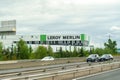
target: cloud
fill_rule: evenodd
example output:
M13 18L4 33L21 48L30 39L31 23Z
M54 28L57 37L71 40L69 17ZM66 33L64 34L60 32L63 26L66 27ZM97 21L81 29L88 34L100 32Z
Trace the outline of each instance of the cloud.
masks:
M120 22L119 16L120 12L120 8L119 10L120 4L120 0L19 0L0 0L0 21L5 20L16 19L17 21L17 34L39 34L43 33L48 34L57 34L55 33L62 34L79 34L84 33L89 35L94 39L92 39L95 44L103 42L109 38L104 36L106 33L110 33L113 35L119 35L120 29L118 26L120 26L119 22ZM113 38L118 40L118 37ZM117 25L115 26L112 25Z
M112 31L120 31L120 27L116 26L113 26L109 29Z
M89 44L94 46L94 48L103 48L105 46L103 44L99 43L98 43L93 42Z

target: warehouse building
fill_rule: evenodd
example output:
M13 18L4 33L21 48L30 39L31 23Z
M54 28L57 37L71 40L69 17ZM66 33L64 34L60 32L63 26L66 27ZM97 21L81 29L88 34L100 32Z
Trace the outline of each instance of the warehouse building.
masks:
M68 34L64 35L59 35L61 34L55 35L48 35L44 34L36 35L16 35L16 20L11 20L9 21L3 21L1 22L0 33L0 42L2 42L5 48L10 47L12 46L10 45L14 45L15 46L17 42L21 39L22 39L29 45L35 48L36 47L38 47L40 45L50 45L55 46L53 45L60 46L89 46L89 42L90 40L89 36L85 35L87 34L70 35L71 34L67 35Z

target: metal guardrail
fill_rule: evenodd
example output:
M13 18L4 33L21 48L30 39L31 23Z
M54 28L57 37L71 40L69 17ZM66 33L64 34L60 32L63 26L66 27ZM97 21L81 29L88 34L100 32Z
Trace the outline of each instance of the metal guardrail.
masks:
M41 74L27 75L17 76L9 78L5 78L7 79L12 80L67 80L79 77L80 76L82 76L96 73L104 71L113 69L118 68L120 68L120 62L114 62L112 63L102 64L90 66L79 68L67 70L65 70L54 72Z
M18 60L4 61L0 61L0 70L6 70L11 69L24 68L32 67L41 66L47 65L60 64L73 63L78 62L82 62L86 61L86 57L76 57L74 58L58 58L53 61L41 61L41 59L37 59L25 60ZM116 56L116 57L113 58L115 59L120 59L120 56Z
M18 61L13 61L15 60L11 61L0 61L0 65L5 64L7 64L18 63Z
M26 72L37 71L39 70L44 71L45 69L45 72L50 69L58 68L65 69L63 68L70 66L68 67L72 66L76 66L77 68L78 64L80 68L80 65L84 65L88 63L84 62L80 62L82 63L72 63L66 64L52 65L46 66L36 67L24 68L16 69L6 70L2 70L1 69L0 74L4 74L11 73L9 74L14 73L21 73L24 72L22 73Z
M77 58L62 58L58 59L60 58L53 60L55 61L41 61L40 59L26 60L18 60L6 61L2 61L2 63L0 60L1 65L0 63L0 70L6 70L11 69L24 68L32 67L43 66L47 65L60 64L73 63L77 62L81 62L85 61L85 57L79 57ZM6 63L7 62L7 64L3 64Z
M16 62L14 63L19 62L17 63L24 62L32 62L41 61L41 59L25 59L23 60L14 60L4 61L0 61L0 65L1 63L4 64L5 62L5 65L7 61L7 63ZM68 57L70 58L55 58L55 60L73 60L77 58L78 59L85 59L85 57L70 57L72 58Z

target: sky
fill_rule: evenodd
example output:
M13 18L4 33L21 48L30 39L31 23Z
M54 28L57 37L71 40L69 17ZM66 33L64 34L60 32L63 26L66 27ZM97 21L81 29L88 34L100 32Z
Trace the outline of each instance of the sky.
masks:
M49 34L60 34L58 35L65 34L87 34L89 37L90 35L90 45L94 45L96 47L103 47L105 42L107 42L107 41L109 37L109 34L111 39L117 41L117 47L119 47L120 49L120 0L0 0L0 21L12 20L16 20L17 22L17 35L22 35Z

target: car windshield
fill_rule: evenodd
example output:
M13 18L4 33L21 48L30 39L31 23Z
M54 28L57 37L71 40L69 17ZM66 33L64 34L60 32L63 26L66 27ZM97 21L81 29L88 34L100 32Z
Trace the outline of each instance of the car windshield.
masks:
M90 57L94 57L98 55L93 54L91 55L87 56Z
M103 55L100 57L106 57L108 55Z
M110 54L105 54L100 57L112 56Z
M49 59L54 57L48 56L46 57L43 58L45 59Z

